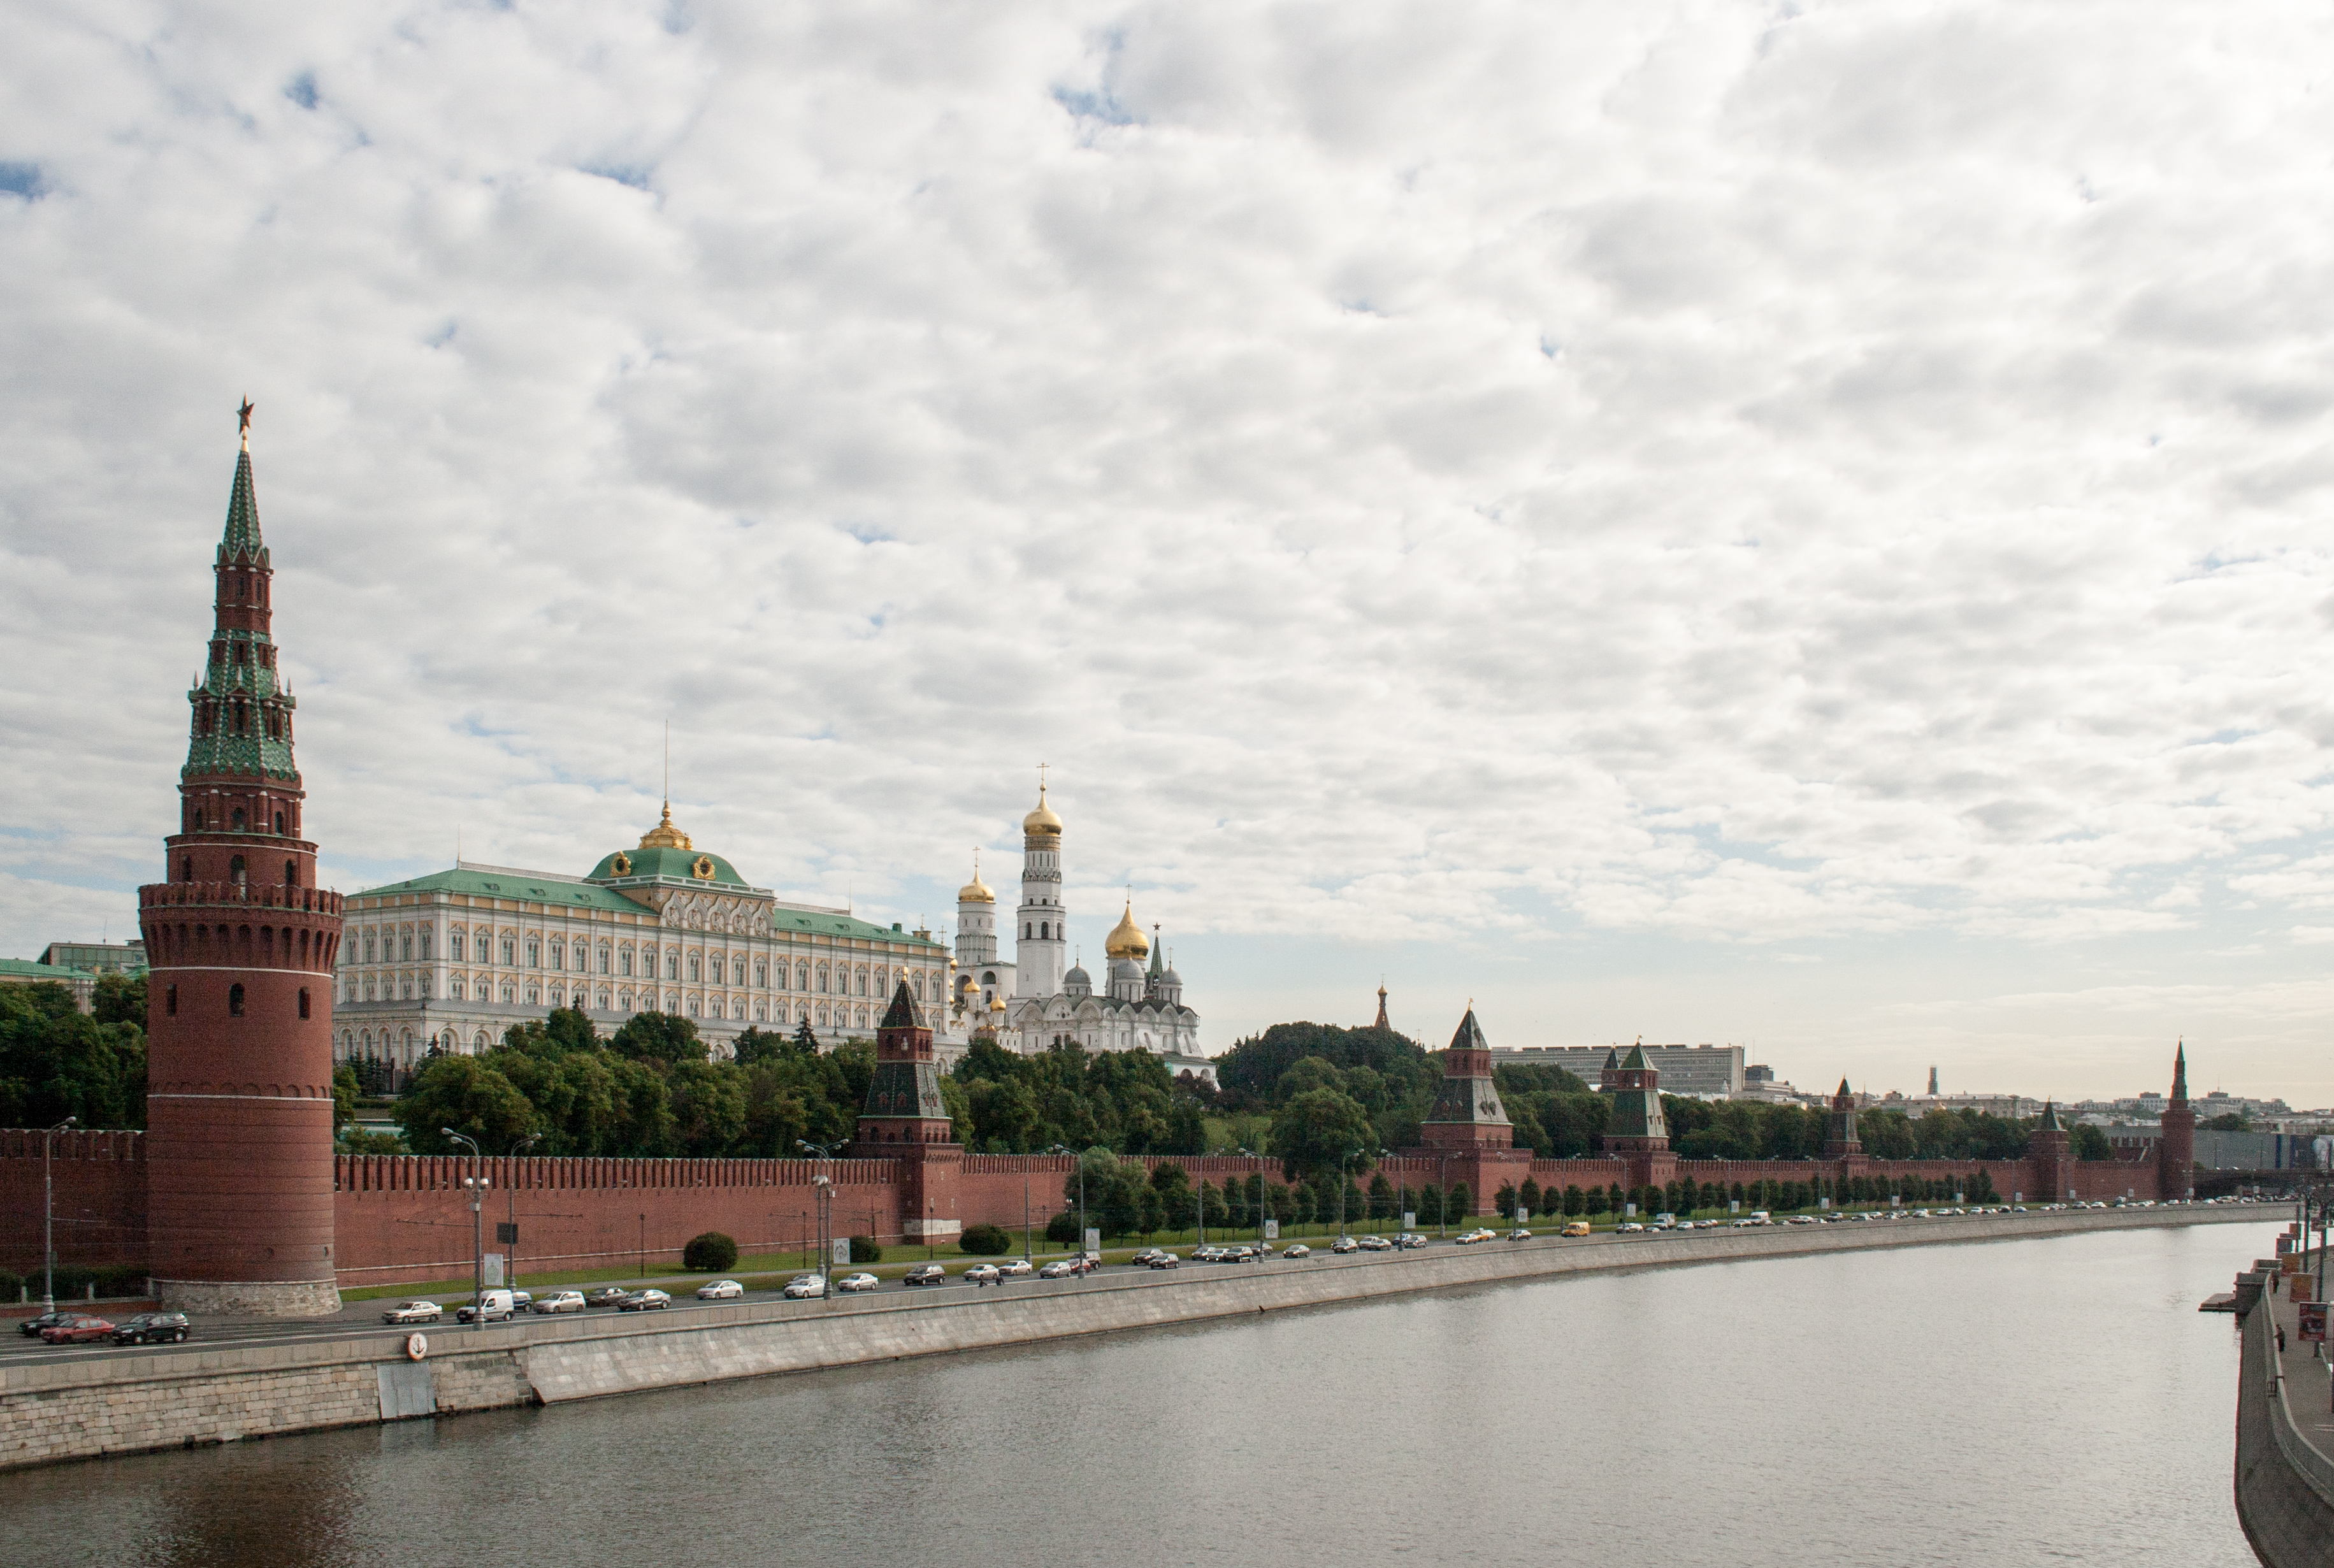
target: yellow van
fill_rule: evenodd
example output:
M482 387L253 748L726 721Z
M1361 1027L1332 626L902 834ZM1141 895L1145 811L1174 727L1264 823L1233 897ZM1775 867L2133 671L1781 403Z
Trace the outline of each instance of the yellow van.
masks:
M1590 1224L1586 1220L1576 1220L1566 1223L1561 1233L1564 1236L1588 1236L1591 1233Z

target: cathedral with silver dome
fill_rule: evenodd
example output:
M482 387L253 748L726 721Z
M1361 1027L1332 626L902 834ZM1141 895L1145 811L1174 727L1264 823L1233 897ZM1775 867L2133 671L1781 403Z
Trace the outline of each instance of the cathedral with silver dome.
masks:
M1034 1054L1065 1043L1093 1051L1149 1050L1163 1058L1171 1073L1215 1082L1214 1063L1200 1053L1197 1013L1183 1003L1183 983L1157 941L1134 921L1130 894L1120 920L1105 939L1105 970L1100 988L1081 963L1070 963L1063 890L1063 822L1049 805L1041 784L1039 802L1023 821L1024 855L1020 902L1013 919L1013 957L999 952L995 892L980 878L977 859L972 878L958 893L957 971L950 1033L966 1040L976 1031L989 1030L1006 1048Z

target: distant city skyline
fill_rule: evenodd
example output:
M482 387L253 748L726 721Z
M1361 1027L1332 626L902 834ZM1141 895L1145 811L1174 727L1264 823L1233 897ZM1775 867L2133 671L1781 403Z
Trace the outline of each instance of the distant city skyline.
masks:
M1095 6L823 30L746 6L535 17L503 10L212 14L192 21L20 17L0 135L0 534L17 589L0 762L0 953L130 932L185 749L189 654L246 398L323 879L348 891L472 861L580 872L655 822L668 721L675 813L759 887L944 931L976 844L1007 866L1042 762L1072 831L1070 940L1094 960L1124 897L1204 986L1202 1050L1287 1018L1367 1022L1384 976L1401 1028L1439 1047L1471 997L1494 1044L1731 1040L1799 1084L1952 1085L2076 1098L2137 1092L2186 1037L2197 1086L2334 1104L2334 474L2325 140L2334 19L2279 13L2039 13L1994 2L1953 13L1615 7L1442 15Z

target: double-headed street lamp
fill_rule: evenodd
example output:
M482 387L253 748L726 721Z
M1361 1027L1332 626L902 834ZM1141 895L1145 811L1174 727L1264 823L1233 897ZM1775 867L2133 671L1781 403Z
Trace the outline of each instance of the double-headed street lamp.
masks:
M1347 1188L1346 1166L1349 1160L1362 1156L1364 1150L1351 1150L1341 1152L1339 1161L1338 1211L1339 1240L1345 1240L1347 1236L1347 1221L1345 1194Z
M475 1330L483 1327L483 1236L482 1203L487 1183L482 1173L482 1153L476 1140L449 1128L441 1128L441 1134L453 1141L467 1145L474 1158L473 1175L463 1181L469 1193L474 1217L474 1297L472 1323Z
M53 1232L53 1203L52 1153L53 1136L77 1124L77 1115L68 1115L61 1122L43 1130L44 1225L43 1229L44 1271L43 1312L54 1313L53 1286L53 1269L54 1255Z
M834 1186L831 1175L823 1173L814 1177L813 1181L819 1209L821 1255L819 1265L823 1300L832 1296L833 1224L833 1203ZM849 1140L839 1140L822 1144L798 1139L797 1147L831 1164L834 1150L843 1147Z
M513 1162L511 1179L506 1186L510 1215L506 1241L509 1248L506 1271L509 1286L517 1288L516 1250L518 1233L516 1213L516 1190L517 1179L515 1161L545 1135L537 1132L520 1139L513 1147L510 1157Z
M1257 1190L1255 1219L1257 1227L1259 1250L1263 1248L1265 1241L1267 1185L1260 1172L1253 1174ZM1260 1158L1244 1147L1239 1147L1237 1151L1240 1157L1252 1159ZM1243 1196L1245 1196L1245 1183L1243 1183Z
M1079 1257L1084 1261L1085 1255L1086 1214L1084 1184L1084 1164L1082 1156L1062 1145L1055 1145L1043 1151L1049 1155L1063 1155L1072 1157L1075 1162L1079 1186Z

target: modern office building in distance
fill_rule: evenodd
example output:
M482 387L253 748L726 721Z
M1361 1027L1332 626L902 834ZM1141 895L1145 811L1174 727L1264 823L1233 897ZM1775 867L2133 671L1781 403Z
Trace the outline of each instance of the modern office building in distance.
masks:
M1651 1068L1657 1073L1664 1093L1712 1099L1732 1099L1743 1096L1745 1081L1745 1048L1740 1045L1689 1044L1641 1044ZM1615 1046L1575 1047L1569 1046L1492 1047L1494 1064L1555 1065L1575 1074L1596 1089Z

